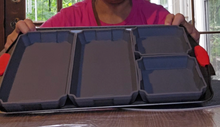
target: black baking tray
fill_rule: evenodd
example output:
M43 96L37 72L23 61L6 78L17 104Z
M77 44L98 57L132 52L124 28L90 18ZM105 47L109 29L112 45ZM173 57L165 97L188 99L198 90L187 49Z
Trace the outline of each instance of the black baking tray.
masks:
M0 90L0 106L2 111L8 112L31 111L37 110L58 109L69 107L78 109L84 107L90 108L93 107L127 107L127 106L185 104L201 104L211 99L213 95L210 82L210 75L207 68L199 66L194 56L192 54L193 50L192 42L188 40L187 35L182 27L174 26L127 26L125 27L114 27L72 28L42 29L36 32L31 32L21 36L18 41L3 78ZM167 84L163 81L164 87L171 85L172 90L165 92L153 92L149 93L149 89L146 89L144 81L153 75L146 76L147 64L143 64L146 60L151 62L150 72L161 70L166 73L161 73L171 79ZM173 87L178 82L173 80L180 77L174 77L178 74L184 74L189 89L183 89L182 84L177 87ZM151 83L146 86L157 86ZM157 79L157 73L152 79ZM158 62L165 64L157 64Z

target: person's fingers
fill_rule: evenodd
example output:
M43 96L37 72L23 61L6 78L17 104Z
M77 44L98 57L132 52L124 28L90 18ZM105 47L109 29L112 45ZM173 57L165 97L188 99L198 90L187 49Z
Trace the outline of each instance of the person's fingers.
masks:
M180 24L184 25L186 23L185 18L182 14L179 13L175 15L173 20L172 25L180 25Z
M172 25L172 23L174 19L175 15L171 14L168 14L166 17L165 21L165 25Z
M17 22L16 25L15 29L14 30L11 34L8 35L5 46L4 45L5 49L8 49L10 46L16 39L19 33L21 32L25 33L29 31L29 29L26 25L26 23L22 20L21 20Z
M9 35L8 35L5 46L5 49L8 49L12 43L16 40L17 37L20 32L24 33L24 34L30 31L34 31L36 30L35 26L31 20L29 19L24 19L26 20L21 20L16 23L16 26L14 31Z
M168 25L172 25L173 19L174 19L174 15L173 14L169 14L166 16L165 23L163 24Z
M193 25L185 21L185 18L183 19L184 16L178 15L176 16L175 16L174 20L173 25L181 25L185 27L187 31L194 39L196 41L199 43L200 35L199 33Z
M179 14L175 15L175 17L173 21L172 25L180 25L184 26L187 30L189 34L192 34L193 32L193 26L190 24L186 22L185 18L182 14Z
M185 17L181 14L179 13L175 15L169 14L168 14L165 21L165 25L180 25L184 26L189 34L193 37L195 41L199 42L200 36L200 34L199 33L193 25L188 23L185 19Z
M193 29L193 31L191 35L193 37L198 44L200 39L200 34L197 29L196 30L194 26Z
M24 34L30 31L29 27L28 26L24 20L21 20L17 22L16 25L15 31L18 33L22 32Z
M35 31L36 29L36 28L32 20L28 19L25 19L24 21L28 27L30 31Z

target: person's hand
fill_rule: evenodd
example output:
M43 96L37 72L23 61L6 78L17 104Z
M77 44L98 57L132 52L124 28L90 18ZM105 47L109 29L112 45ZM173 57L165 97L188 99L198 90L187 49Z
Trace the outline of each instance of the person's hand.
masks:
M168 14L165 20L165 25L183 25L191 36L194 38L197 43L199 43L200 35L199 33L193 25L188 23L185 19L185 17L181 14L180 13L175 15L171 14Z
M11 34L8 35L7 40L5 45L5 49L8 49L12 43L16 40L17 37L20 32L25 34L26 33L30 31L34 31L36 30L35 26L32 21L33 20L27 19L23 20L21 20L16 23L16 26L14 30Z

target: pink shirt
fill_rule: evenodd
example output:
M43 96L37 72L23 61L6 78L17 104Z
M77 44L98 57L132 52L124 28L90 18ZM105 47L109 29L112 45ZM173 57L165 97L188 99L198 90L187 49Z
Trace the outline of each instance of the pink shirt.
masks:
M69 7L63 9L58 13L45 22L41 27L61 27L82 26L97 26L97 25L93 11L92 6L92 0L85 0L81 2L79 2ZM169 13L166 9L159 5L153 4L145 0L132 0L132 9L128 17L122 22L118 24L108 24L101 21L100 21L102 26L126 25L143 25L160 24L164 24L165 19L167 15Z

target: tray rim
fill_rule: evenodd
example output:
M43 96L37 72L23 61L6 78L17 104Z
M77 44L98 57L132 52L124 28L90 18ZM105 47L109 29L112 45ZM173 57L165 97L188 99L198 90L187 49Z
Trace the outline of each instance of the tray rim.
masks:
M206 98L208 99L200 99L197 101L178 102L174 102L160 103L148 104L128 105L111 106L93 107L86 107L74 108L72 109L83 110L93 109L114 108L124 108L128 107L147 106L166 105L170 105L190 104L201 104L206 102L212 99L214 93L213 92L211 86L211 84L207 84L207 91L206 89L205 93L208 91L212 94ZM123 29L128 28L126 29L131 29L139 27L166 27L168 26L160 25L141 25L137 26L115 26L111 27L107 26L99 27L101 26L87 27L73 27L59 28L53 27L55 28L39 28L36 30L42 32L46 30L46 32L47 32L51 30L54 31L52 30L64 31L68 30L72 32L76 32L81 30L92 29L98 29L96 30L109 28L112 29ZM47 111L53 110L61 111L65 109L51 109L49 110L44 110ZM21 111L21 113L24 112L35 112L37 111ZM184 29L178 26L170 26L173 27L177 27L182 29ZM0 105L2 104L2 100L0 100ZM66 110L70 109L71 108L66 108ZM14 112L6 112L9 113L9 114ZM20 111L16 112L14 113L19 113ZM12 55L14 52L15 51L12 51ZM38 111L36 112L40 111L42 110L36 110ZM16 43L15 47L17 45ZM185 34L185 29L184 32ZM4 79L4 76L3 77Z

